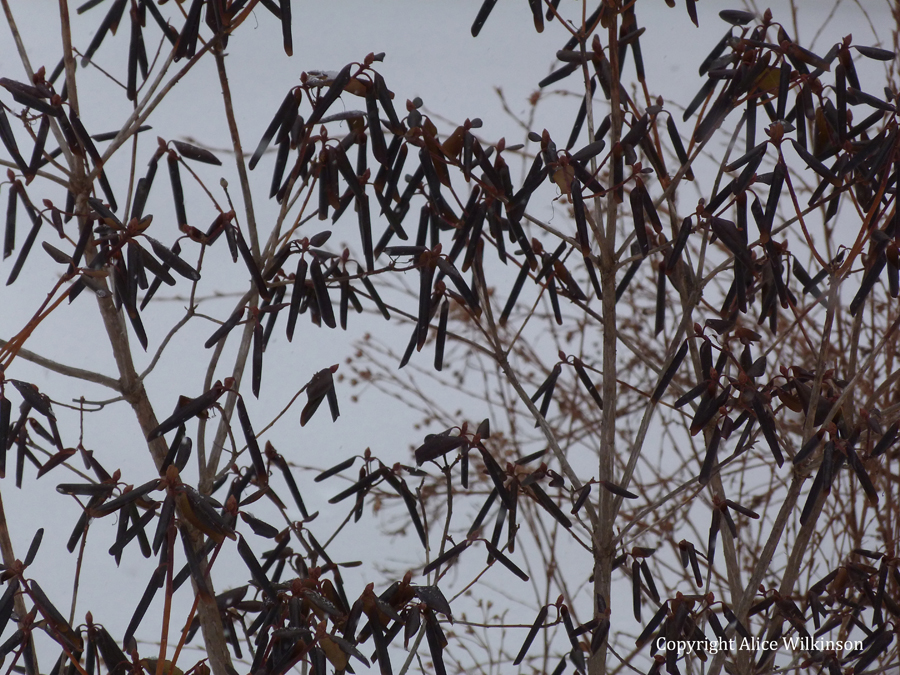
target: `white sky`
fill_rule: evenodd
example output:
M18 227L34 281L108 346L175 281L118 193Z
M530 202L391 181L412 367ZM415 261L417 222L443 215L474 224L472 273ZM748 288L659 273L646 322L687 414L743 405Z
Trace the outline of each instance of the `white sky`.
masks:
M227 64L245 151L251 152L285 94L304 70L335 70L374 51L387 53L378 69L396 95L395 104L401 116L405 100L420 96L429 112L455 122L477 116L483 119L482 137L520 142L524 135L500 107L495 87L501 86L513 112L527 115L527 100L542 77L555 67L554 54L569 37L555 21L547 24L543 35L535 34L526 2L499 2L477 40L468 31L481 2L364 1L294 2L294 58L284 57L277 19L260 6L229 45ZM295 422L271 438L279 451L298 463L324 467L364 450L366 443L387 462L412 460L408 446L419 443L424 432L411 428L418 418L396 402L367 395L363 405L351 405L349 389L339 390L342 418L332 425L324 408L304 430ZM702 32L691 25L681 2L672 11L659 2L638 4L638 22L649 29L641 41L652 95L662 95L674 109L687 104L701 84L695 67L729 27L714 15L726 3L699 2ZM56 483L73 480L60 469L35 484L32 467L26 468L26 490L14 489L12 452L7 461L7 477L0 485L17 553L22 557L36 527L48 528L33 574L52 598L68 597L72 581L72 559L63 547L77 516L68 499L54 492ZM378 319L352 321L349 334L312 327L301 317L293 344L287 349L281 319L272 343L294 360L286 370L265 370L262 393L270 409L280 408L319 368L340 362L364 329L405 346L410 326L390 328ZM159 135L168 140L190 138L213 149L230 147L212 60L190 73L150 120L154 129L142 136L137 175L141 174ZM83 579L77 622L87 607L105 606L95 619L124 627L150 572L135 547L127 551L117 574L106 552L116 533L110 518L94 523L89 543L97 576ZM97 331L94 302L86 292L72 307L63 306L35 332L27 347L73 365L114 374L104 335ZM208 354L197 354L197 346L214 330L213 324L201 321L176 339L149 385L159 419L168 416L179 394L198 395ZM100 422L89 419L84 439L109 470L122 465L125 481L141 483L151 477L151 466L130 411L120 404ZM17 285L0 288L0 337L7 338L20 329L51 286L57 271L36 245ZM49 0L11 0L10 5L34 66L54 67L60 56L57 4ZM117 129L128 112L122 95L94 68L80 72L82 118L91 133ZM858 4L844 0L826 24L814 48L822 51L849 32L858 44L876 44ZM534 129L548 128L560 147L565 144L578 103L576 98L551 96L538 107ZM109 398L108 391L52 378L19 359L8 375L52 388L54 396ZM156 237L168 244L176 237L166 168L162 162L146 212L155 214ZM245 269L232 265L222 245L203 270L213 288L245 289ZM93 60L123 80L128 27L125 19L116 40L108 39ZM364 557L360 548L382 548L388 540L377 536L355 539L374 525L369 513L352 538L337 542L335 559ZM183 301L149 309L144 318L153 350L180 312ZM255 170L257 218L263 227L277 215L274 204L265 202L272 163L270 156ZM23 81L25 75L6 26L0 26L0 76ZM326 510L338 483L314 486L309 475L298 478L310 510ZM73 20L77 46L84 48L109 2ZM218 152L226 167L197 169L213 188L226 175L238 200L238 183L229 154ZM819 3L804 3L800 39L804 41L826 21ZM205 198L195 196L187 205L191 223L204 230L215 213ZM200 310L222 320L230 314L234 298L205 303ZM125 201L127 166L108 171L121 204ZM888 15L886 2L862 2L876 26ZM355 222L338 223L332 243L355 237ZM63 437L77 438L77 417L65 414ZM250 407L257 429L271 416L258 404ZM154 49L160 32L148 17L147 49ZM61 207L65 201L63 191L54 187L47 195ZM0 278L4 283L15 257L0 262ZM18 243L25 239L26 225L20 208ZM362 100L344 96L347 107L364 108ZM782 5L775 15L791 25ZM572 13L575 3L565 1L561 11ZM0 187L0 204L6 205L6 185ZM0 100L18 110L4 90ZM221 363L227 365L234 350L226 350ZM306 233L325 229L313 221ZM239 568L235 584L248 576ZM677 118L684 137L690 129ZM421 354L426 367L432 355ZM880 65L865 65L876 74ZM139 371L148 359L140 355ZM553 218L552 204L543 209ZM322 524L316 535L329 532Z

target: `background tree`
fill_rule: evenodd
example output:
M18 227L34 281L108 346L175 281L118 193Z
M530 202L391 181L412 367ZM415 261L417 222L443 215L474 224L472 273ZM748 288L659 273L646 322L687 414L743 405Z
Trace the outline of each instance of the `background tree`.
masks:
M77 510L47 509L50 527L65 522L74 591L48 594L33 571L51 542L14 543L6 515L0 518L5 590L0 602L1 653L13 669L78 672L251 672L436 671L528 669L545 672L668 671L862 671L896 664L895 617L900 611L896 550L897 324L897 98L893 52L845 37L827 49L800 46L796 6L787 18L736 9L701 18L691 0L686 14L703 32L728 30L700 66L699 92L684 107L656 95L643 64L643 4L530 4L535 28L567 39L543 88L564 81L581 101L564 125L540 131L526 118L523 145L496 138L475 116L439 134L440 117L378 74L383 55L370 53L334 72L306 70L275 107L240 121L230 54L253 20L279 35L285 54L294 46L291 2L199 0L172 6L150 0L90 1L77 10L95 18L83 44L65 0L59 6L62 60L34 68L8 0L0 0L27 76L1 79L0 133L8 171L4 253L10 298L30 310L6 313L0 359L0 459L6 480L40 501L43 475L53 470L58 491L76 499ZM380 461L372 450L392 420L381 407L363 432L338 423L352 385L385 389L425 413L411 459ZM181 91L209 77L221 93L226 152L187 139L180 127L148 129ZM97 540L106 536L112 561L152 560L131 595L114 598L129 618L101 624L108 593L78 594L81 583L107 583ZM405 546L393 555L360 556L360 517L382 511ZM361 343L349 359L323 361L314 346L354 324L350 309L373 316L360 324ZM478 7L471 34L489 25L494 1ZM338 462L326 461L299 452L314 442ZM80 348L101 366L70 365ZM56 269L36 264L38 239ZM146 445L152 466L129 455ZM129 406L141 432L123 420ZM174 214L178 234L161 223Z

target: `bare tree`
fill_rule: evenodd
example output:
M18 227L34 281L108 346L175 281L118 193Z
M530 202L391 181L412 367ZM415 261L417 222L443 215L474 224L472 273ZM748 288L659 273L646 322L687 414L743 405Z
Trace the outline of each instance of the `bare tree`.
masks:
M649 672L863 672L896 668L900 585L897 552L897 341L900 262L897 246L898 127L895 52L846 37L825 51L795 42L801 18L727 9L701 23L693 0L685 8L701 32L728 30L701 65L696 96L670 102L654 93L640 50L654 34L634 3L530 3L536 30L552 27L566 40L541 88L562 83L577 93L578 107L560 128L537 130L525 119L522 145L499 140L475 117L449 126L378 73L381 54L369 54L335 72L306 71L258 127L239 124L228 55L251 16L272 13L287 55L293 52L291 0L194 0L172 7L150 0L91 0L78 9L98 16L89 40L80 45L66 0L59 2L62 60L35 69L8 0L0 1L28 78L1 78L0 131L8 174L4 252L8 293L42 293L34 308L6 314L0 347L0 471L22 488L33 473L63 476L56 490L71 497L73 530L67 544L76 583L71 597L49 597L31 571L45 549L40 528L23 557L0 508L4 593L0 599L0 652L12 670L66 672L233 673L406 671ZM311 442L299 427L337 419L352 387L367 405L373 388L422 413L409 462L386 463L368 448L334 463L282 455L283 443ZM77 595L82 578L102 575L90 524L111 516L118 522L111 557L140 554L151 561L146 587L116 602L129 608L128 624L101 626ZM216 79L230 148L216 152L172 129L145 143L159 110L208 62ZM354 322L350 310L367 314L350 358L302 365L305 383L285 401L268 401L261 383L296 369L286 344L308 323L324 343ZM153 465L152 471L84 438L130 407ZM82 322L116 373L71 366L71 340L33 350L41 330ZM337 551L366 511L379 516L399 554L347 562ZM331 224L356 220L352 246L334 248ZM173 242L149 208L166 204L180 230ZM470 30L477 37L496 3L485 0ZM67 379L114 396L68 395ZM94 119L79 102L102 97L108 109ZM52 279L37 259L37 240L56 266ZM338 491L326 500L309 490L312 478ZM881 9L885 23L897 47L897 15ZM123 62L104 53L121 41L129 47ZM375 446L380 428L355 431ZM98 71L119 87L100 93ZM566 218L544 217L550 201Z

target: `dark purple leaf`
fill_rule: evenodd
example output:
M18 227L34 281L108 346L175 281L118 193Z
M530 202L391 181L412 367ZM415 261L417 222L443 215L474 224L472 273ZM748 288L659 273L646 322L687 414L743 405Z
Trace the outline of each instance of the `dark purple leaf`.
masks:
M633 612L636 622L641 623L641 592L640 569L640 564L636 559L632 564L632 573L631 577L632 585L632 596Z
M174 59L176 61L186 57L190 58L194 56L196 52L196 46L199 34L202 7L205 4L203 0L194 0L190 7L181 33L175 47Z
M314 259L309 268L318 307L323 322L330 328L335 328L337 324L335 318L333 308L327 286L321 266L318 259Z
M630 193L630 198L633 220L633 227L641 252L646 256L649 252L650 248L644 219L643 198L640 187L636 186Z
M388 470L383 467L366 475L359 480L350 487L342 491L330 499L329 503L338 503L347 498L363 491L367 491L370 486L378 480L384 477Z
M148 435L148 440L153 440L176 428L189 419L205 411L210 407L215 404L216 401L225 391L221 384L217 383L210 390L196 398L188 400L184 405L180 405L173 414L163 422Z
M498 492L496 488L494 488L483 505L473 522L468 531L466 536L471 536L478 532L492 505L498 496Z
M470 541L466 540L452 547L424 567L421 574L427 575L434 571L444 564L449 562L459 556L471 543Z
M854 45L854 48L861 54L871 59L882 61L892 61L897 55L892 51L874 47Z
M208 339L203 346L208 349L214 346L234 328L242 318L244 311L244 307L238 307L231 315Z
M484 542L494 559L500 562L505 567L522 580L527 581L529 580L529 576L517 566L498 549L495 545L485 539Z
M8 278L7 285L11 285L17 278L36 239L43 221L25 197L24 192L19 192L24 204L32 219L32 227L22 246ZM6 232L6 241L5 250L8 245L10 252L12 249L12 239L14 239L14 224L12 229L8 220Z
M887 430L872 450L870 457L877 457L885 453L894 443L900 431L900 422L896 422L887 429ZM2 434L0 434L0 438L2 438Z
M333 373L337 366L320 370L314 375L306 386L306 391L308 400L301 414L301 426L305 426L317 409L320 404L334 388Z
M123 639L123 644L129 644L133 636L140 624L156 593L157 590L163 586L165 579L166 565L159 565L154 571L129 623Z
M81 66L83 67L87 65L101 44L106 35L110 30L115 31L120 21L126 7L126 0L115 0L106 16L101 23L94 37L88 47L84 52L82 57Z
M314 108L307 122L310 126L318 122L331 105L335 102L343 91L345 87L350 81L352 64L348 64L337 74L324 94L320 95L317 100Z
M43 528L39 528L36 532L34 536L24 559L24 565L28 566L32 564L35 558L40 546L44 532Z
M274 457L272 461L281 471L284 479L298 508L305 519L310 518L300 492L288 465L287 461L280 454L274 453ZM267 455L268 451L270 446L267 446Z
M473 37L477 37L491 12L497 0L484 0L475 19L471 28L471 33Z
M637 499L638 495L635 494L615 483L605 480L600 480L599 484L613 494L628 499Z
M237 549L241 557L248 568L254 581L258 584L260 588L270 599L274 600L276 596L274 589L258 561L256 557L243 537L238 537Z
M554 519L566 528L570 528L572 524L569 518L561 511L559 507L543 490L538 483L534 483L529 486L537 501Z
M173 140L171 142L182 156L189 159L203 163L214 165L221 166L221 161L211 152L203 148L181 141Z
M279 533L278 529L266 522L259 519L244 511L240 511L240 515L241 519L248 524L255 534L264 538L274 539Z
M560 81L564 79L580 68L579 63L568 63L563 66L542 79L538 84L539 88L543 88Z
M177 154L172 150L167 153L167 162L173 194L173 198L176 214L176 224L179 230L187 226L187 218L185 209L183 188L181 180Z
M154 478L142 485L126 491L121 495L94 508L91 515L98 517L102 517L119 510L141 498L153 491L159 489L160 479Z
M261 453L256 435L252 427L249 416L242 398L243 397L237 396L237 408L238 416L250 454L257 478L261 482L265 483L267 474L264 460Z
M425 439L424 443L416 449L415 454L417 465L420 465L428 461L432 461L458 448L465 446L468 442L465 437L457 436L431 435Z
M508 300L501 314L499 321L500 325L504 325L513 309L517 304L517 300L525 281L528 278L529 268L527 264L521 267L518 275L515 281Z
M548 612L547 606L542 606L525 639L513 663L514 666L518 666L524 658L529 648L537 635L538 631L542 628Z
M314 479L314 482L320 482L349 468L356 461L356 456L353 456L326 470L317 475Z
M285 129L289 129L293 121L296 116L299 103L300 90L291 89L288 93L282 103L263 135L248 164L250 170L253 170L264 153L273 138L280 128Z

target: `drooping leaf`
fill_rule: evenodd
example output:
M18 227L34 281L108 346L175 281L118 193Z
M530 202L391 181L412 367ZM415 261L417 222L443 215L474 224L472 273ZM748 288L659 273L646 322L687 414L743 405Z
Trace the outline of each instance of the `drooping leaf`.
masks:
M529 576L516 565L507 557L493 544L490 541L484 540L485 544L493 557L516 576L525 581L529 581Z
M290 127L296 115L296 111L299 104L299 88L296 94L293 88L286 96L263 135L248 164L249 169L253 170L262 156L265 152L272 139L276 134L280 128Z
M219 326L207 340L203 346L207 349L213 347L235 327L243 316L244 311L244 307L238 307L231 315L221 326Z
M471 28L471 33L473 37L477 37L479 34L497 1L498 0L483 0L482 4Z
M281 471L284 478L301 514L305 518L310 518L300 492L288 465L287 461L279 454L275 453L273 448L274 457L273 462ZM270 454L267 447L267 454Z
M210 151L192 144L183 141L173 140L171 143L183 157L199 162L219 166L223 163Z
M314 479L314 482L320 482L347 469L352 466L356 459L355 455L326 470L317 475Z
M342 491L330 499L329 503L335 504L349 497L368 490L375 482L385 477L388 470L384 468L374 471L363 476L355 483L348 488Z
M148 440L153 440L172 430L177 428L186 421L204 412L215 403L218 398L225 392L225 388L220 383L216 383L210 390L194 399L188 399L183 405L179 405L175 412L148 435Z
M250 571L252 578L259 586L262 591L272 600L276 597L274 589L258 561L256 557L243 537L238 537L238 542L237 546L239 554Z
M432 461L456 449L466 445L467 441L465 437L459 436L431 435L416 449L415 454L417 465L421 465L427 461Z
M306 391L308 400L301 414L301 427L306 424L326 397L334 396L334 389L333 372L337 369L337 365L330 368L326 368L319 371L314 375L306 386ZM332 407L332 414L333 422L337 417L337 411Z
M335 76L325 93L320 95L317 100L314 108L307 122L308 125L312 125L318 122L331 105L335 102L351 79L351 72L352 64L348 64Z
M126 0L115 0L106 16L102 21L90 44L83 54L81 62L82 67L86 66L100 46L107 33L111 30L114 32L120 21L126 7Z
M140 486L124 491L120 496L99 505L92 510L92 515L98 517L102 517L119 510L143 497L153 491L159 489L160 480L158 478L148 481Z
M42 224L43 220L30 203L25 196L24 191L19 193L28 212L32 220L32 227L25 239L8 278L7 285L10 285L15 282L36 239ZM5 251L8 245L10 252L12 251L12 239L14 239L14 223L11 228L8 220L6 232L6 240Z
M565 528L571 528L571 521L561 510L557 504L549 497L537 483L533 483L529 487L539 504L558 522Z
M32 564L37 554L43 537L44 532L44 528L39 528L36 532L34 536L24 559L24 565L28 566Z
M190 58L194 56L196 52L196 46L199 35L202 8L205 3L201 0L193 0L189 10L181 33L176 45L174 57L176 61L186 57Z
M628 499L637 499L638 495L626 489L619 485L606 480L598 481L605 489L618 496Z
M323 322L330 328L335 328L337 324L335 319L334 312L327 285L320 263L317 259L314 259L309 269L319 311Z
M513 663L514 666L518 666L521 663L538 632L542 628L548 612L547 606L542 606L525 639Z
M445 564L458 557L472 542L466 540L452 547L426 565L423 569L422 574L427 575Z
M419 500L412 492L404 479L391 471L386 471L384 475L386 481L398 494L403 500L409 514L410 518L424 548L428 549L427 535L421 518L419 512Z
M126 629L123 639L123 644L128 644L142 621L158 589L162 587L165 579L166 566L160 565L154 571Z
M267 474L265 465L256 435L253 430L247 410L242 398L239 396L236 403L238 415L254 468L256 471L257 480L265 483Z
M266 538L273 539L277 536L279 532L277 528L262 520L253 516L245 511L241 511L240 516L243 521L247 523L256 535Z
M265 300L271 300L271 292L264 280L260 269L255 260L251 251L239 229L235 228L233 229L236 246L250 274L256 288L260 296Z

